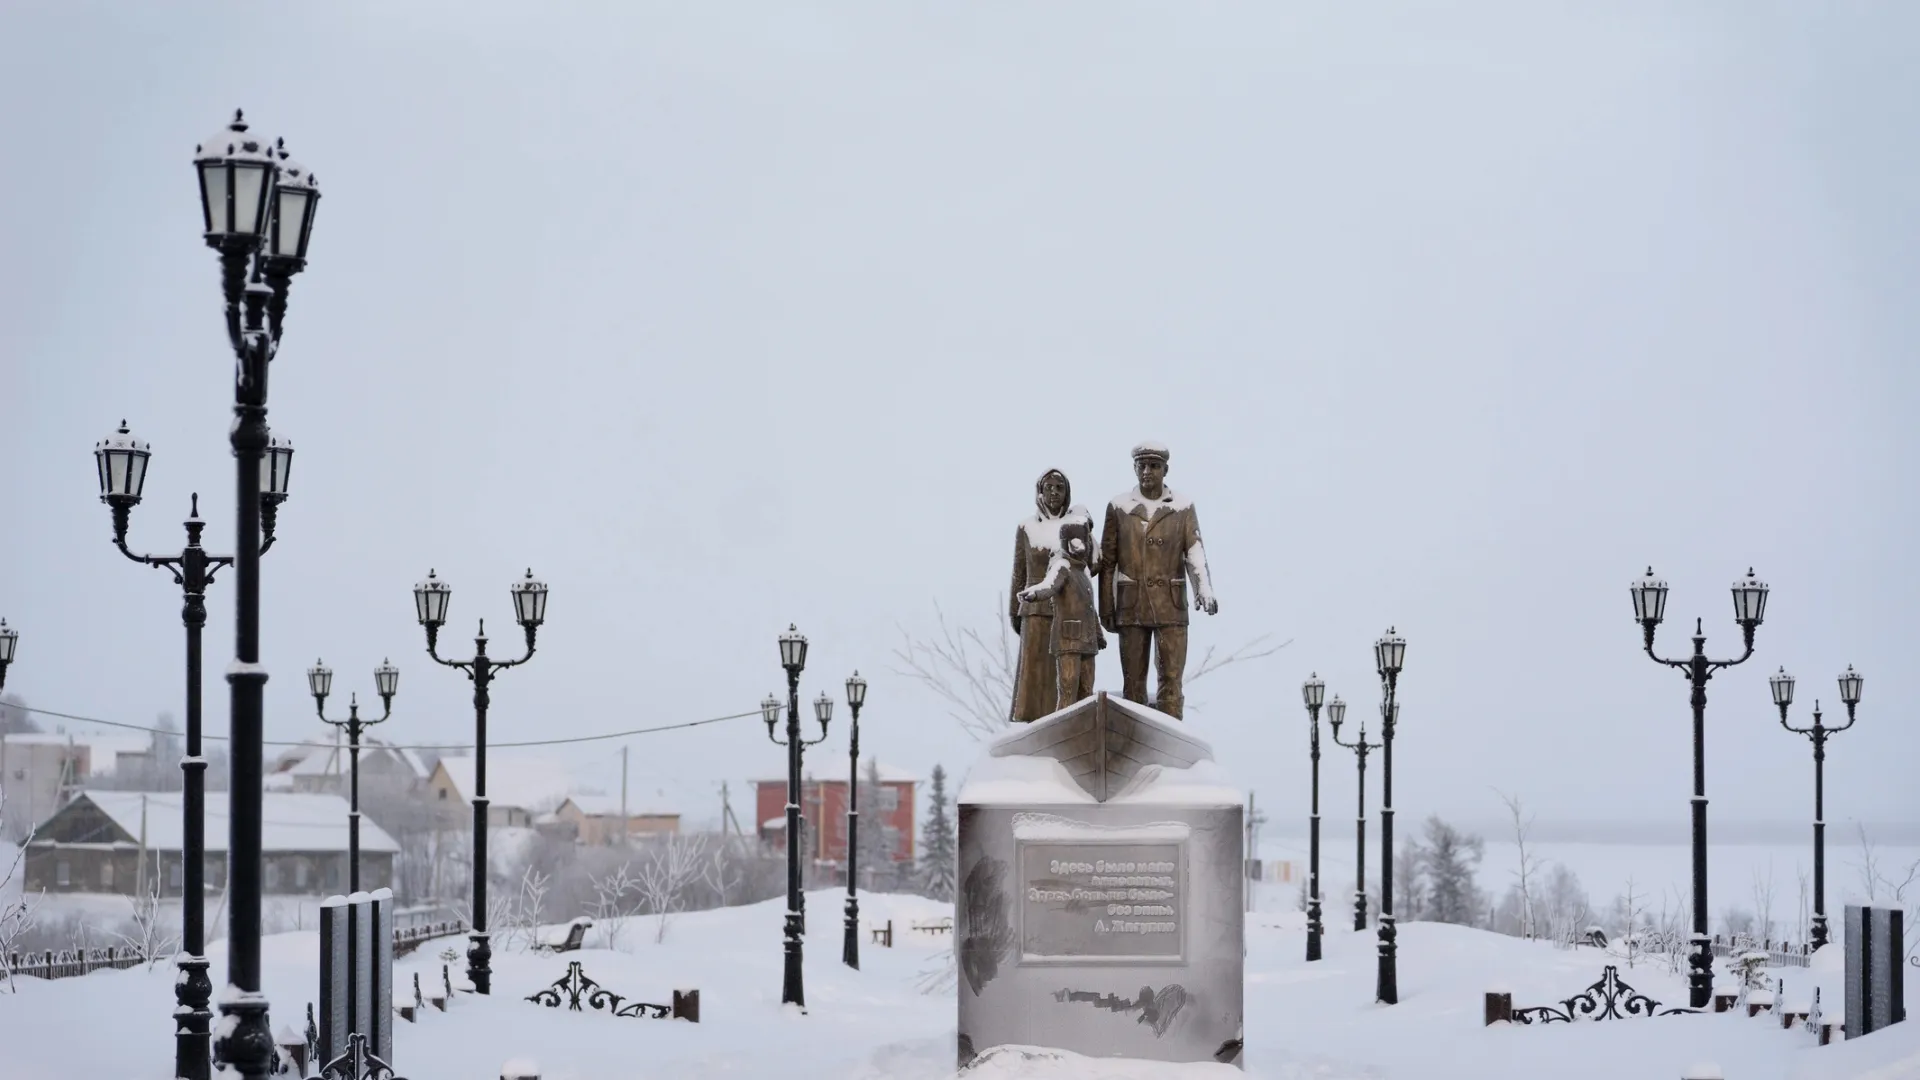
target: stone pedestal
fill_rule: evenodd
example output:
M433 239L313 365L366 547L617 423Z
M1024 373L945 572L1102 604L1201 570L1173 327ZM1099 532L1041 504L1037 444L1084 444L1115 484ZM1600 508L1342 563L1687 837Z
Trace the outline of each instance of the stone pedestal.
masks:
M958 798L959 859L955 935L958 971L958 1052L963 1065L992 1046L1010 1044L1053 1047L1091 1056L1242 1064L1244 942L1243 797L1213 762L1210 748L1180 722L1149 708L1102 693L1000 737L970 772Z

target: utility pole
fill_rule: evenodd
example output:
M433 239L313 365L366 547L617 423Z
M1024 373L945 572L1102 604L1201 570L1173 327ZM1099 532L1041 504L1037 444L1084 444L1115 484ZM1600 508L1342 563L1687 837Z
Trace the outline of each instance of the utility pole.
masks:
M138 860L137 861L135 897L139 897L145 889L147 848L147 794L141 793L141 817Z
M629 749L626 745L621 748L622 760L622 792L621 797L622 843L624 847L630 843L630 819L628 807L628 777Z

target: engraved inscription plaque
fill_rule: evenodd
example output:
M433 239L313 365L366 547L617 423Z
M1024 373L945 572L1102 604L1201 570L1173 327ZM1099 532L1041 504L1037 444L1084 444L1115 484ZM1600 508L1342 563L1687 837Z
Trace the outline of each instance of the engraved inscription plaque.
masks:
M1021 962L1026 963L1180 963L1184 960L1187 916L1184 844L1177 842L1080 841L1074 842L1022 841L1018 843Z

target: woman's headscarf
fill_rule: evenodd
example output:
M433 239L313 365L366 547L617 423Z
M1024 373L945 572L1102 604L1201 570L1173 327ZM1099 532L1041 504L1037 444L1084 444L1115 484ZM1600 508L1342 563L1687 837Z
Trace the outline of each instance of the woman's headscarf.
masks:
M1035 499L1039 520L1044 521L1056 520L1064 516L1073 506L1070 482L1064 473L1057 469L1049 469L1036 480ZM1044 485L1051 478L1058 478L1063 488L1063 505L1060 513L1056 514L1049 511L1045 504Z

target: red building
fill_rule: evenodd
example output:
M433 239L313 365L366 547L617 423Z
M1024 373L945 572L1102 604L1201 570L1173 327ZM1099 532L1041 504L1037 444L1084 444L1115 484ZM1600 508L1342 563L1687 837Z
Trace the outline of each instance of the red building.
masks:
M860 828L863 838L875 827L884 830L897 862L911 862L915 857L915 795L918 779L908 771L879 764L879 790L873 794L867 784L867 767L862 768L860 815ZM801 812L808 827L803 835L812 849L809 853L814 863L841 865L846 861L848 780L808 776L802 783ZM787 783L785 778L756 780L756 831L763 843L783 848L785 841Z

